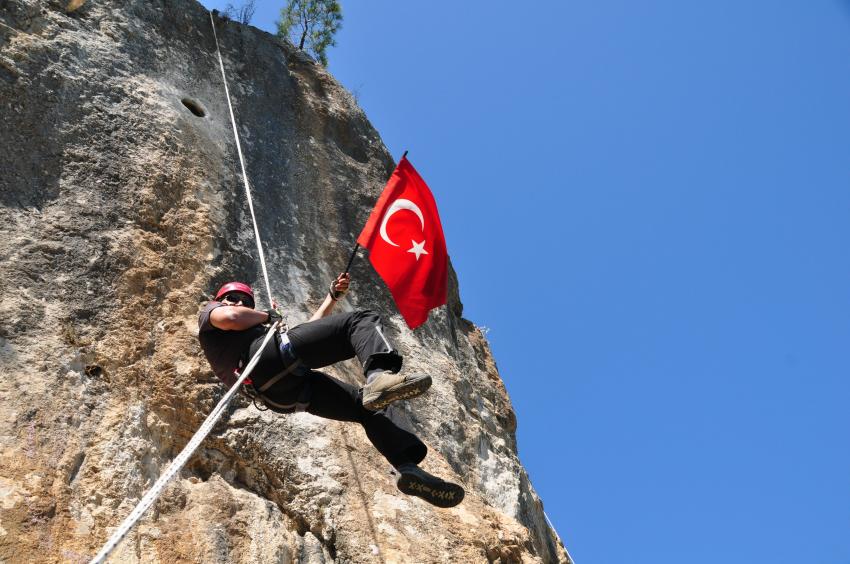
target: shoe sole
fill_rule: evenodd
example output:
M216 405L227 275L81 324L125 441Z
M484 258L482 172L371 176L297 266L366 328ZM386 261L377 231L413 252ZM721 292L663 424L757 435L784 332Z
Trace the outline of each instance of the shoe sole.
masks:
M417 380L402 383L393 388L385 390L374 399L368 402L364 397L363 405L366 409L377 411L396 401L408 399L421 395L431 387L432 379L428 374Z
M443 508L449 508L458 505L465 498L465 490L459 485L439 480L424 480L415 475L402 473L398 481L397 486L400 491L405 494L418 497L435 506Z

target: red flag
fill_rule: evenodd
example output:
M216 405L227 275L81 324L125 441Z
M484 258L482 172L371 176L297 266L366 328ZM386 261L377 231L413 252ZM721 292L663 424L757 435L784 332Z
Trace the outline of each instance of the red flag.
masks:
M417 327L426 321L430 310L446 303L447 295L448 259L444 237L435 201L427 185L406 158L402 157L386 186L357 241L362 246L369 249L369 258L375 269L389 287L400 312L411 329Z

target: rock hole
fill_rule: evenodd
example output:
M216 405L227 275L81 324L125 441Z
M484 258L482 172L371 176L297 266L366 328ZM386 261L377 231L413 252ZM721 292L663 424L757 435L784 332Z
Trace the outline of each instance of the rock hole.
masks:
M84 370L86 376L93 377L97 377L102 376L103 370L100 366L96 365L87 365Z
M202 104L196 100L189 98L183 98L181 101L184 106L192 112L195 116L200 117L205 117L206 111Z

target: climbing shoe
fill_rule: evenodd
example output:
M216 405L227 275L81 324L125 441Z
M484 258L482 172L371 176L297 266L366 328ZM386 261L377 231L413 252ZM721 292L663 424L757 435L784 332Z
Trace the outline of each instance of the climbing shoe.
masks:
M365 408L374 411L382 409L394 401L415 397L423 393L431 386L432 380L429 375L413 373L404 376L399 374L388 372L384 372L379 374L370 382L365 385L362 390L362 403Z
M419 497L431 504L443 508L454 507L462 501L465 495L464 489L459 485L447 482L426 472L414 464L409 463L400 465L397 469L399 476L397 483L398 489L405 494Z

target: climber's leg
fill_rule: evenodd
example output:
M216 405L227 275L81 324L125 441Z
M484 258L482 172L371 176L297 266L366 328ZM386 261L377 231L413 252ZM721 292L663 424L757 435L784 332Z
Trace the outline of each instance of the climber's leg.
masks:
M294 353L309 368L319 368L357 355L368 379L363 391L362 402L367 409L375 411L382 409L394 401L415 397L425 392L431 385L431 376L423 374L398 375L403 359L384 336L379 315L371 311L359 311L334 315L294 327L287 333Z
M379 452L395 467L407 464L416 464L425 458L427 447L415 435L399 426L397 418L392 410L372 411L364 408L360 399L358 388L317 371L310 371L312 390L308 412L318 416L334 420L358 422L362 425L368 438Z
M370 411L363 407L358 389L318 371L306 370L296 375L293 381L298 383L293 387L288 387L287 382L283 382L272 388L268 394L278 403L309 402L306 411L315 415L334 420L358 422L362 425L369 439L379 452L396 468L398 489L404 493L419 497L438 507L452 507L461 502L464 496L463 488L432 475L417 466L425 457L428 448L416 436L402 428L398 423L395 410Z
M402 364L402 357L390 344L384 336L380 317L377 313L366 310L332 315L296 326L287 332L295 354L310 368L320 368L356 356L363 366L364 374L374 369L388 370L398 373Z

